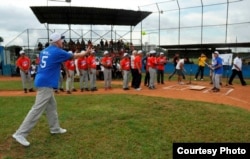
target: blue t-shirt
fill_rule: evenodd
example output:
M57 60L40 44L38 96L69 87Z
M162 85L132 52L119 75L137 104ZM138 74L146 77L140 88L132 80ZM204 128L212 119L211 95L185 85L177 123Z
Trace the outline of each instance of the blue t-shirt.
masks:
M218 57L216 58L215 58L213 66L215 67L219 65L222 66L217 68L214 70L215 75L216 74L222 74L223 72L223 62L222 58Z
M71 54L53 45L50 45L50 46L41 51L39 56L40 60L39 66L38 67L38 71L36 75L35 82L35 86L39 88L40 87L58 88L58 84L60 76L61 63L73 57L73 54Z

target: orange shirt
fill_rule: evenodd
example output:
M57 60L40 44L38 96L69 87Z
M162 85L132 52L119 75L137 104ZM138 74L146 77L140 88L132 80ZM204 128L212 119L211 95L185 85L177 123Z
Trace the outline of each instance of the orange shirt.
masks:
M71 70L74 71L75 69L75 62L72 58L72 60L68 60L65 62L65 66L67 70Z
M148 67L155 68L156 68L157 64L157 60L156 57L152 56L153 57L149 57L148 60Z
M96 69L96 60L95 56L90 55L87 60L88 66L90 68Z
M130 59L128 58L123 58L120 62L121 68L122 70L126 70L129 71L130 69Z
M112 68L112 58L110 57L105 57L107 56L103 57L101 62L104 67L107 68Z
M157 69L160 70L164 70L164 66L166 63L167 62L166 57L161 56L157 58Z
M87 59L87 57L80 57L82 58L78 58L77 63L78 69L85 70L89 69L88 68Z
M16 63L18 67L22 70L26 71L30 69L30 59L26 56L22 56L20 57L19 57Z
M140 69L141 71L142 67L142 60L140 56L138 54L135 58L134 63L135 63L135 67L136 69Z

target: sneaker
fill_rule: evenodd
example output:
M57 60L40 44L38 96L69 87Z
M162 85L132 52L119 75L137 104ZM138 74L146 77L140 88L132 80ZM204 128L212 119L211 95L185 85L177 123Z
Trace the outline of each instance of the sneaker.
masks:
M67 132L67 130L62 128L61 128L57 131L50 131L51 134L63 134Z
M30 144L26 139L26 138L21 135L19 135L13 134L12 137L19 143L24 146L29 146Z
M200 79L202 81L205 79L202 79L204 78Z
M62 88L59 89L61 90L59 91L64 92L64 89Z
M28 92L26 88L24 89L24 93L27 93Z
M71 94L71 91L67 91L66 93L69 94Z
M217 88L212 91L214 92L219 92L221 90Z
M214 87L210 90L216 90L218 88Z
M89 89L87 88L83 89L86 91L89 91Z
M71 90L74 92L78 92L77 91L75 88Z
M195 78L194 80L196 81L198 79Z
M83 90L85 89L81 88L81 92L85 91Z
M35 92L33 88L32 88L28 90L30 91L28 92Z
M180 85L184 85L186 83L182 82L179 82Z
M141 89L142 88L137 88L134 90L140 91Z

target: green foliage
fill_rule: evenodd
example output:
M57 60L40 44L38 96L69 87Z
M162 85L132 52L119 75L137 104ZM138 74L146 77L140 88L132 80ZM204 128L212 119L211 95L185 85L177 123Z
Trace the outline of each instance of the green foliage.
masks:
M137 95L106 95L56 96L58 105L58 110L61 126L69 131L65 134L61 135L50 135L46 117L44 114L35 127L27 138L31 143L31 147L25 148L13 140L11 136L21 123L28 112L36 97L0 97L0 132L0 152L4 159L20 158L59 159L66 159L70 158L75 159L99 159L116 158L133 159L137 158L150 159L161 159L172 158L172 142L250 142L250 113L242 109L207 103L149 97Z

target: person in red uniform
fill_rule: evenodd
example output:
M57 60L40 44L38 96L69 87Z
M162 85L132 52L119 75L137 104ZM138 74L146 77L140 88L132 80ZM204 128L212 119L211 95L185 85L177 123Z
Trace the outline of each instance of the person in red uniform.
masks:
M77 66L79 70L80 78L80 87L82 93L85 89L85 91L89 91L88 86L88 65L87 61L88 57L87 57L88 55L86 54L85 56L78 58L77 62ZM84 52L86 51L81 51Z
M75 60L73 59L69 59L71 60L67 60L65 63L66 77L67 75L66 84L66 90L67 94L71 94L72 91L77 91L74 87L74 80L75 64ZM72 51L70 51L68 52L73 54Z
M155 89L155 84L156 74L157 60L156 56L156 52L155 50L151 50L150 52L150 56L148 60L148 64L150 77L149 84L149 89Z
M34 92L32 85L32 83L30 71L31 63L29 57L24 54L26 53L22 50L19 52L20 56L17 60L16 63L17 66L20 70L20 75L22 79L22 83L23 87L25 93L27 93L27 88L29 88L29 92Z
M112 66L113 62L112 61L112 57L111 57L109 52L107 51L104 52L104 56L101 61L101 62L104 68L104 76L105 90L110 89L111 89L112 73Z
M93 49L88 57L88 60L87 60L89 72L90 84L91 91L97 91L96 82L96 67L97 69L96 63L96 59L95 52Z
M128 53L124 53L123 58L120 62L120 64L123 76L123 89L125 90L129 90L129 86L128 86L130 74L130 61Z
M140 85L141 85L142 71L142 52L143 51L139 50L135 58L134 63L135 67L135 71L134 73L135 79L134 88L139 91L141 90Z
M161 52L159 57L157 59L157 80L158 84L164 84L164 71L165 65L167 62L167 61L166 57L165 57L163 52Z

